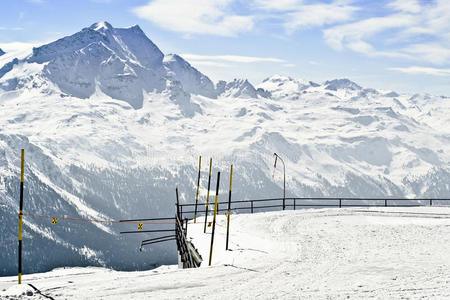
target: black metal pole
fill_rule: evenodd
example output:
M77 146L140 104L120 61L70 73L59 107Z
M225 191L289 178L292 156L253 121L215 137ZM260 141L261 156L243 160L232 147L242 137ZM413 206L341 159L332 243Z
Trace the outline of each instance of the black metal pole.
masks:
M198 200L199 194L200 177L201 173L201 155L199 158L199 166L198 175L197 188L196 197L195 206L194 219L194 223L196 223L197 211Z
M214 212L213 223L211 239L210 250L209 262L209 266L211 266L212 260L213 247L215 231L216 218L218 202L219 185L220 181L220 172L218 172L217 179L216 193L215 200Z
M285 210L285 202L286 196L285 198L286 184L286 178L285 174L286 176L285 169L285 164L282 158L276 153L274 153L275 156L280 159L280 160L283 164L283 210Z
M233 165L231 165L230 172L230 183L229 194L228 205L227 222L227 226L226 243L226 250L228 250L229 238L230 219L231 205L232 184Z
M162 236L155 238L144 240L140 242L143 243L144 243L160 239L163 239L171 237L175 237L175 235L165 235L167 236Z
M181 220L182 217L180 213L179 199L178 192L178 187L176 187L176 198L177 214L178 218Z
M206 227L208 215L209 206L209 202L210 186L211 180L212 162L212 158L210 158L209 176L208 179L208 186L206 202L205 214L204 227L204 233L206 233Z
M23 213L23 199L24 177L24 149L21 149L21 169L20 190L20 199L19 220L19 231L18 252L18 284L21 284L22 266L22 235Z

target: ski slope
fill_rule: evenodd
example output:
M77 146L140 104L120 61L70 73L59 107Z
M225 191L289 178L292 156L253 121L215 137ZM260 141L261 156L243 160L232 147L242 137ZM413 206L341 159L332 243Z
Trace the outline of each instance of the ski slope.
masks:
M139 272L120 272L102 268L78 268L56 269L50 272L23 276L24 283L30 283L46 295L58 299L205 299L255 299L295 299L365 299L370 298L383 299L418 298L448 299L450 295L450 254L447 249L450 244L450 207L411 207L407 208L363 208L323 209L231 215L230 251L225 251L225 240L226 218L218 215L212 267L207 267L211 228L203 235L203 219L199 218L197 224L189 223L188 234L205 259L200 269L179 269L175 266L163 266L154 270ZM0 282L0 298L46 299L26 284L19 286L15 283L17 277L1 277ZM33 295L24 297L27 291Z

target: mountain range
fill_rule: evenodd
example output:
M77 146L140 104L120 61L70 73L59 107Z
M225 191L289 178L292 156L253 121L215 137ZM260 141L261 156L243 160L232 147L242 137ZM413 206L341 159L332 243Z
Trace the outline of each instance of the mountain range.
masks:
M179 188L181 201L194 202L197 179L198 156L203 155L200 202L205 203L209 157L213 158L213 178L211 186L215 186L216 171L222 171L220 199L226 200L230 164L234 164L233 199L278 197L282 195L282 173L280 167L274 170L274 151L286 162L287 196L374 197L450 197L450 98L425 94L408 94L362 87L348 78L316 82L274 74L255 86L246 79L214 82L177 54L163 54L138 26L115 28L106 22L98 22L72 35L24 52L6 51L0 58L0 221L6 225L0 237L0 276L16 272L17 222L20 164L20 149L24 147L26 156L24 213L42 216L88 219L120 219L174 215L175 187ZM144 236L123 236L117 233L124 229L133 229L133 225L61 221L52 226L51 219L26 216L24 226L24 272L45 271L57 266L98 265L124 270L146 269L157 265L176 262L175 244L160 245L137 252L139 242Z

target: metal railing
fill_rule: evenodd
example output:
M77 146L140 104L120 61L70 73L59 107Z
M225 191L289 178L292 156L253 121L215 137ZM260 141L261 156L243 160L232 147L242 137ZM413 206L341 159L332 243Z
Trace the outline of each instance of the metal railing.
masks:
M187 233L188 220L186 219L184 224L179 203L178 196L178 187L176 190L176 202L177 212L175 216L175 237L178 251L183 268L196 268L201 266L202 258L198 251L194 246L191 241L188 241L186 237Z
M400 198L359 198L341 197L337 198L323 197L310 197L306 198L292 197L290 198L278 198L260 199L238 200L231 201L231 211L253 213L259 211L267 211L276 208L283 209L283 205L287 208L291 208L294 210L301 208L348 207L401 207L424 206L439 206L450 205L450 198L418 198L414 199ZM181 219L185 214L194 214L195 203L186 203L184 204L179 204L179 211ZM217 212L228 211L228 201L218 202ZM206 205L203 203L198 203L200 209L197 209L197 214L206 214ZM214 203L209 204L214 206Z

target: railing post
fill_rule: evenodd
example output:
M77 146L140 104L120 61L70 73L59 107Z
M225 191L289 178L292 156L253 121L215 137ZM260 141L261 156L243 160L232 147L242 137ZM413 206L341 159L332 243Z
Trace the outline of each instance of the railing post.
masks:
M21 149L21 171L20 188L19 219L19 230L18 251L18 284L21 284L22 268L22 238L23 216L23 200L24 178L24 149Z
M185 235L187 235L188 224L188 220L186 217L185 219Z
M339 199L339 208L343 207L342 206L342 199Z
M230 219L231 209L231 203L232 185L232 179L233 169L233 165L231 165L230 172L230 176L229 195L228 203L227 220L227 224L226 243L226 250L228 250L229 240Z
M387 207L387 199L385 199L385 207Z
M201 173L201 156L199 156L199 166L198 175L197 186L196 197L195 206L194 219L194 223L196 223L197 211L198 200L199 194L200 177Z
M210 158L209 172L208 183L208 187L206 201L205 213L204 228L204 233L206 233L206 227L208 215L209 206L209 202L210 186L211 180L212 162L212 158Z
M294 210L296 210L296 198L294 198Z
M430 206L432 206L432 200L431 198L429 204L430 202Z
M220 172L218 172L217 179L216 193L215 200L214 212L212 228L211 240L210 249L209 262L209 266L211 266L212 261L213 247L215 231L216 218L218 206L218 198L219 188L220 176Z
M251 212L253 215L253 201L251 201Z

